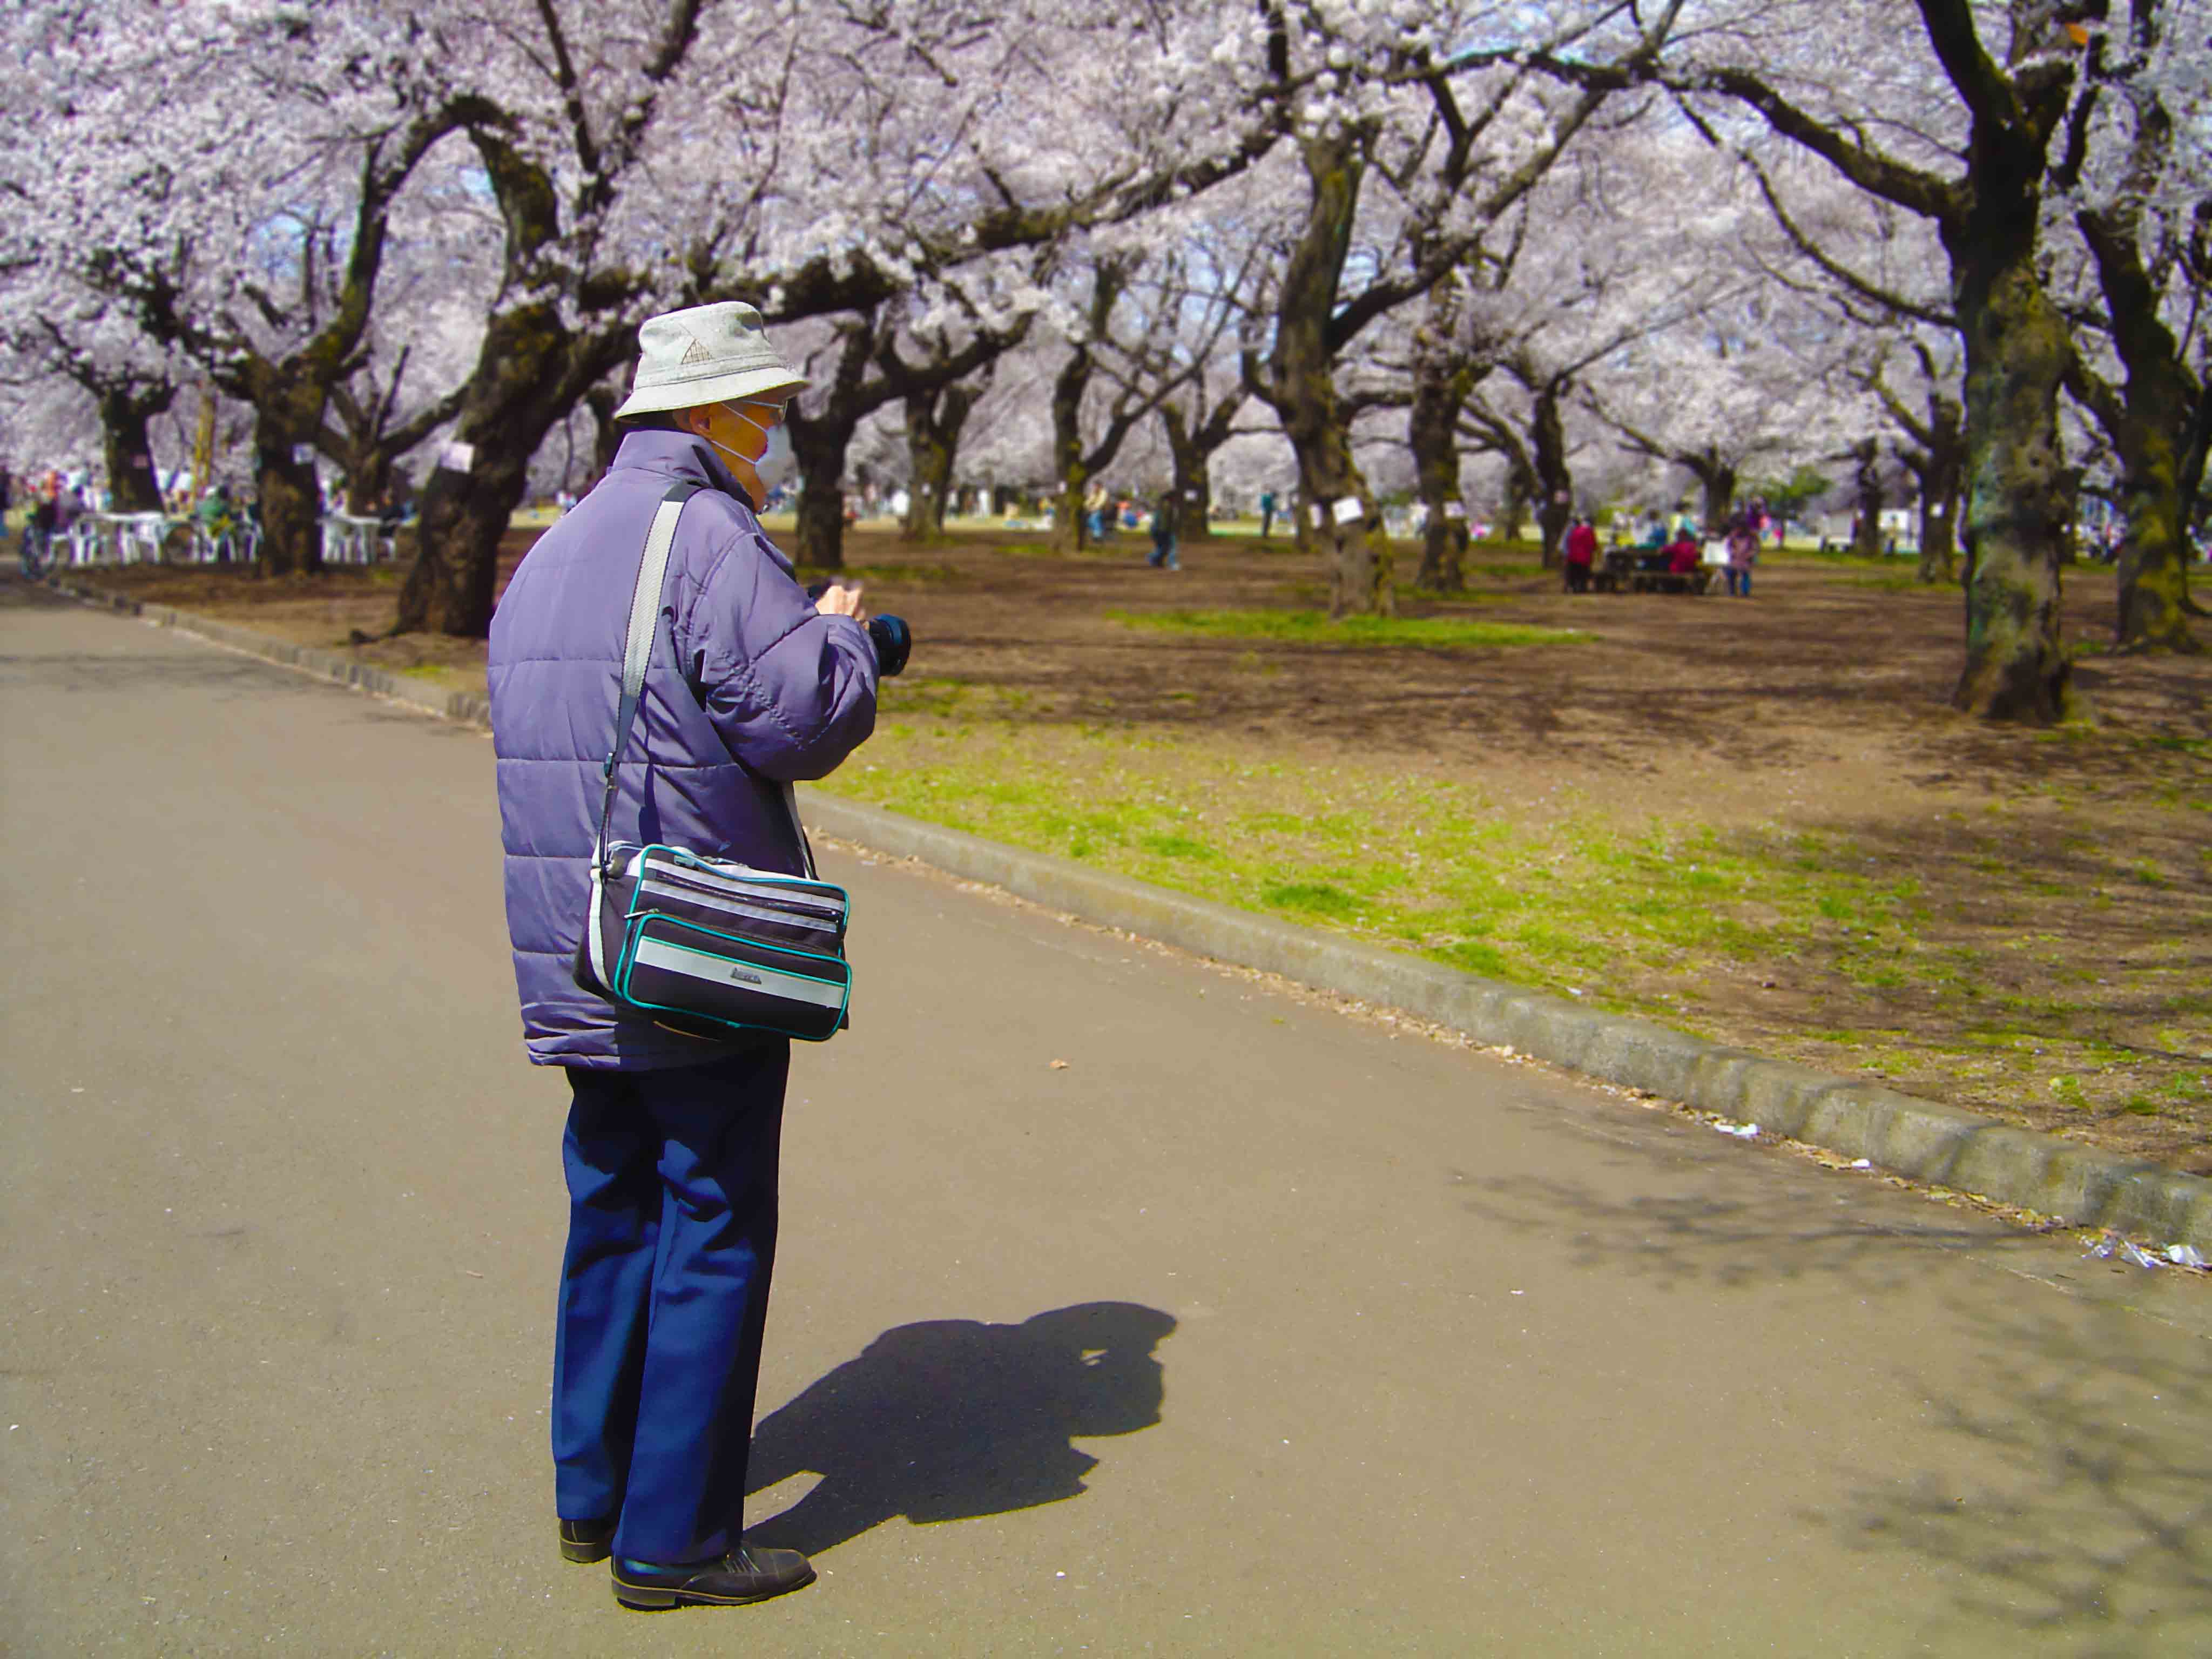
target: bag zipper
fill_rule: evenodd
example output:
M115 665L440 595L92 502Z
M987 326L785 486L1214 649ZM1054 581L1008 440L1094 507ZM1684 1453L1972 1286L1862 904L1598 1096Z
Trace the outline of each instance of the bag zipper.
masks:
M673 883L653 878L640 878L636 890L639 894L655 893L730 914L742 915L765 921L832 933L839 930L836 922L821 919L796 908L777 908L767 903L747 904L733 897L706 892L698 884Z

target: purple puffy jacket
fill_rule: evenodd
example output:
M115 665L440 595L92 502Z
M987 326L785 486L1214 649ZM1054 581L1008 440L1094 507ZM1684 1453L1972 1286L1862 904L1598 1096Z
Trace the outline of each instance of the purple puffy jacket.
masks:
M800 873L802 859L781 797L781 783L825 776L872 732L878 681L875 654L863 623L817 613L726 471L698 439L651 428L626 435L605 478L532 547L501 599L489 631L489 683L505 860L505 896L526 1045L533 1063L629 1070L687 1066L718 1057L724 1046L675 1033L578 988L571 978L603 789L603 762L614 738L628 611L648 527L665 489L679 479L707 484L684 505L670 559L659 625L635 724L623 751L610 840L670 842L783 872Z

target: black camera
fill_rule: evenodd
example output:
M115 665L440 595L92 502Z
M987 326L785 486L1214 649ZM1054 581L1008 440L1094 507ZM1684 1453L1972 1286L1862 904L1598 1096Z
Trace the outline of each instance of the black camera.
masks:
M907 665L911 647L911 631L903 619L892 614L872 617L865 624L875 652L880 678L891 678L900 673ZM819 600L834 582L825 580L811 584L805 590L810 599Z
M880 678L890 678L898 675L907 665L911 647L911 631L903 619L895 615L882 615L869 619L866 626L875 649Z

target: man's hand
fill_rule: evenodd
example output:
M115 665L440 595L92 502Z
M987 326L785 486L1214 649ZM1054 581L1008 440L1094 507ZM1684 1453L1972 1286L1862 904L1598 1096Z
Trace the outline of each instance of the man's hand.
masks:
M857 582L849 586L832 583L816 600L816 609L820 614L848 616L858 621L866 621L866 611L861 603L862 586Z

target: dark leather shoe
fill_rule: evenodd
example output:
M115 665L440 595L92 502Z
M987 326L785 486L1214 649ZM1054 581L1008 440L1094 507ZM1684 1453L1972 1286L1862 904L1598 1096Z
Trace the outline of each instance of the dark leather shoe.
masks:
M612 1570L614 1596L624 1606L637 1610L658 1610L688 1605L741 1605L763 1601L811 1583L817 1575L806 1558L797 1551L741 1544L722 1557L696 1563L659 1565L618 1558Z
M617 1522L613 1520L563 1521L559 1523L561 1554L570 1562L587 1565L608 1559Z

